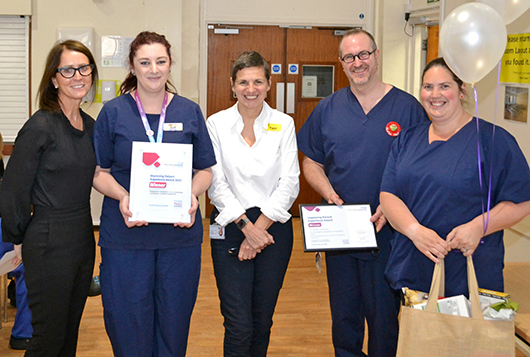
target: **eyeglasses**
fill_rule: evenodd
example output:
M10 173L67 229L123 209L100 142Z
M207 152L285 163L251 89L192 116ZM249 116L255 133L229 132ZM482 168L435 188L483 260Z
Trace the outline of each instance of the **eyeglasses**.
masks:
M358 55L349 54L346 55L340 58L345 63L350 63L354 62L356 57L358 57L360 61L361 60L368 60L371 54L372 54L378 49L374 49L374 50L370 52L366 51L363 51L357 54Z
M86 64L88 65L84 65L77 68L69 67L62 67L57 69L57 73L58 72L65 78L71 78L75 76L76 71L78 71L81 76L88 76L92 74L94 68L94 64Z

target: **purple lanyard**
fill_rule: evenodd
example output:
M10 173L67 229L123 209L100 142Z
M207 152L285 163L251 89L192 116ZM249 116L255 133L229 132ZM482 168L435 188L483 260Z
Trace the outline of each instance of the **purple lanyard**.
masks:
M154 133L151 128L137 92L135 90L135 99L139 113L141 117L146 133L151 143L156 143L153 137ZM163 102L160 116L156 142L161 144L163 135L163 128L165 120L167 107L168 98L168 94L169 93L165 92L164 100Z

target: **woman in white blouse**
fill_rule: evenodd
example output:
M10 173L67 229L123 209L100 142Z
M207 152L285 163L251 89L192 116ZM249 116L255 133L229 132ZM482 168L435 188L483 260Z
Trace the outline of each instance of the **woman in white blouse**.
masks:
M269 342L274 310L290 258L293 241L293 233L290 209L299 192L299 169L294 122L291 117L272 108L264 101L270 88L270 66L259 53L252 51L241 54L234 64L231 76L231 84L238 101L234 106L213 115L207 121L208 130L214 147L217 163L213 168L213 180L208 194L215 208L211 219L212 223L226 228L222 230L213 230L214 234L211 241L214 269L221 302L221 311L225 320L224 356L266 356Z

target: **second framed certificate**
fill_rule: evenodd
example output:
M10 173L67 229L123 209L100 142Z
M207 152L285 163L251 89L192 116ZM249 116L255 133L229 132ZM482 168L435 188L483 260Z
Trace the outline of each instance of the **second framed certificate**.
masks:
M313 251L343 250L350 249L365 250L378 248L377 244L375 228L374 224L370 221L371 213L371 208L369 204L345 204L340 206L327 204L313 205L300 205L300 216L304 241L304 251L308 252Z

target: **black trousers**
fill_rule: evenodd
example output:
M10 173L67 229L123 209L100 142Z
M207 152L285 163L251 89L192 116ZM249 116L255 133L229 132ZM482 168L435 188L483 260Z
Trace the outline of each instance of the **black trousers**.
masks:
M91 281L95 257L95 243L89 204L80 208L64 210L55 210L43 207L35 207L33 217L26 233L22 247L22 253L27 275L26 280L30 308L32 313L33 338L25 356L67 357L76 355L79 326Z
M293 244L293 236L292 219L283 224L276 222L267 230L274 238L275 243L268 246L252 260L239 261L237 255L230 255L227 251L231 248L238 248L244 239L243 233L232 222L225 228L225 240L211 240L212 254L215 275L221 303L221 312L224 318L225 335L224 340L224 356L266 357L267 353L274 311L290 258ZM253 223L260 215L260 208L251 208L245 213ZM211 217L215 216L215 209Z

